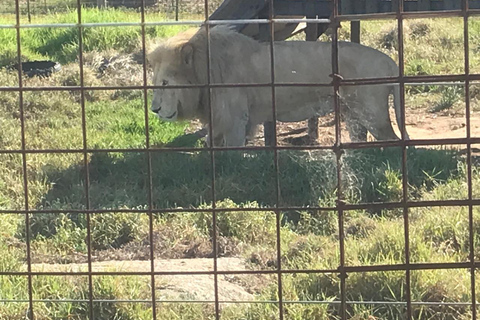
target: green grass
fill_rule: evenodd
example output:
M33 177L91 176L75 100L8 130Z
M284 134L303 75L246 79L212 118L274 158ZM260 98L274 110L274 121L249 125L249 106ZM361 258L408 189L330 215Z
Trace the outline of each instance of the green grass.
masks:
M77 28L66 27L68 28L32 28L21 30L21 43L22 57L24 61L43 59L52 59L63 64L76 61L79 50L79 33ZM102 51L113 49L128 53L141 49L141 27L85 27L82 32L83 52ZM82 10L82 22L87 23L126 22L140 22L139 12L114 9L101 10L92 8L88 9ZM7 45L0 53L0 67L17 62L17 54L16 31L12 29L0 29L0 42ZM70 12L46 15L42 15L33 23L56 24L69 24L76 23L78 18L75 10ZM155 38L171 36L189 27L172 25L166 26L146 27L146 35L148 41ZM11 16L0 16L0 24L12 24ZM156 21L165 19L160 15L147 15L147 20Z
M85 90L86 147L90 149L128 149L123 152L87 153L89 184L89 207L100 211L89 216L92 252L96 259L147 260L153 244L155 259L211 257L213 227L212 223L211 154L205 150L190 152L127 152L146 146L143 90ZM44 262L66 264L85 261L87 250L87 215L71 211L87 208L85 189L85 160L82 153L65 152L56 154L28 153L25 174L21 154L0 154L0 210L25 209L24 174L28 185L28 205L31 210L42 209L47 213L30 215L31 258L34 263ZM224 256L239 256L254 270L271 270L278 265L276 213L263 208L274 206L277 200L275 157L271 151L226 151L215 153L215 196L217 208L237 208L235 212L217 212L218 253ZM337 269L340 260L338 212L307 209L280 213L280 258L283 269ZM75 91L29 91L24 93L25 143L27 149L80 149L84 148L80 94ZM405 263L403 209L373 211L355 210L344 212L345 262L348 266ZM468 207L427 207L409 209L411 262L467 262L470 250ZM400 148L350 150L342 156L342 188L346 203L397 202L403 200L402 155ZM280 206L335 206L337 182L335 155L331 152L279 151L278 185ZM406 70L409 75L462 73L461 47L459 43L463 36L460 19L407 21L406 26ZM453 149L417 149L407 152L408 196L410 200L467 199L466 159ZM111 58L138 51L140 38L139 27L105 28L84 28L85 84L95 86L121 86L142 84L141 66L130 61L113 70L100 77L95 68L97 58ZM78 34L77 29L22 29L22 50L25 59L54 59L64 63L62 71L47 79L25 79L25 86L75 86L81 84L77 60ZM466 269L415 271L411 272L411 296L414 301L433 302L470 302L470 273ZM398 271L351 273L346 281L347 300L370 301L406 301L405 273ZM287 301L340 300L340 280L336 274L299 273L282 275L283 297ZM0 271L26 271L25 215L3 213L0 222ZM93 299L151 299L149 276L94 276ZM88 276L33 276L34 299L89 299ZM22 147L18 93L2 91L0 95L0 150L18 150ZM195 135L184 135L188 123L164 123L153 117L148 118L150 145L154 148L173 146L202 146ZM152 319L151 304L95 302L94 307L95 319ZM35 304L36 319L86 319L89 313L88 302L40 302ZM387 22L362 23L362 41L396 57L395 25ZM435 97L422 100L422 108L447 109L463 98L463 93L435 86L408 89L408 99L419 101L429 92ZM162 304L157 305L157 319L215 319L212 304ZM275 304L226 304L221 311L223 319L276 319L279 311ZM348 304L347 311L349 319L404 319L404 306L386 305ZM337 304L285 304L286 319L340 319ZM414 306L414 319L466 320L471 316L465 307ZM0 276L0 299L28 300L27 278L22 276ZM84 22L139 21L139 13L134 11L88 9L83 12ZM0 29L0 43L8 44L0 50L0 65L16 62L15 30ZM260 284L253 292L257 300L278 300L278 285L274 277L262 281L252 276L248 281ZM23 319L28 304L0 302L0 319ZM200 208L200 212L155 213L151 225L148 213L150 192L149 164L151 168L151 201L154 208ZM33 17L35 23L75 23L76 12ZM183 27L148 27L147 40L174 35ZM0 70L0 86L15 86L18 80L15 72ZM480 241L480 209L473 207L474 244ZM471 20L472 53L479 48L478 20ZM474 197L480 189L480 172L474 166L473 175ZM11 24L11 16L1 16L0 24ZM479 60L473 55L472 70L476 70ZM480 250L475 245L474 256L479 260ZM66 210L63 214L48 213L56 209ZM124 213L122 209L137 209L136 213ZM146 19L160 19L158 15L149 15ZM149 234L151 226L154 236L152 244ZM159 280L156 287L169 286ZM342 28L342 37L349 36Z
M465 90L464 88L460 86L461 87L448 87L444 88L442 92L442 96L440 100L430 111L433 112L437 112L446 110L452 108L452 107L456 102L461 100L464 95Z
M405 21L404 36L404 41L405 71L406 75L418 75L451 74L463 73L464 66L463 55L463 19L459 18L453 18L447 19L433 19L409 20ZM379 22L377 23L365 23L362 29L362 43L374 47L379 48L398 59L398 35L395 23L390 22L386 23ZM470 28L478 28L478 21L471 20ZM473 62L478 66L479 60L472 56ZM475 42L475 39L471 39L470 42Z
M464 73L464 49L463 18L440 18L436 19L418 19L404 20L404 52L405 74L410 76L419 75L431 75L460 74ZM370 21L361 23L361 43L380 50L391 56L398 62L398 41L397 24L393 21ZM480 19L469 19L469 44L470 72L478 73L480 69L480 59L478 53L480 46L480 36L479 38ZM412 94L427 92L443 94L443 87L429 85L423 86L406 86L407 93ZM341 39L350 39L349 26L346 22L339 31Z

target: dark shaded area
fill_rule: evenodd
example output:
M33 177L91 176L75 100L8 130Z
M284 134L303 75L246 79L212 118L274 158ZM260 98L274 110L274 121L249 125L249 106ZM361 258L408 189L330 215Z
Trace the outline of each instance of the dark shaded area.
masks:
M200 147L204 144L199 140L205 137L207 133L207 129L202 129L194 133L185 134L177 137L165 145L165 147L184 147L189 148Z
M108 1L108 5L109 7L118 8L122 7L129 8L140 8L143 4L146 8L148 6L152 6L158 3L160 1L156 0L110 0Z
M278 202L281 207L296 206L335 206L337 183L336 157L332 151L278 151L278 169L275 163L275 153L271 151L215 151L213 159L209 151L176 152L163 149L150 152L99 153L91 154L88 169L89 183L88 194L90 208L98 210L134 209L142 211L148 209L150 201L153 207L158 209L181 208L197 208L202 205L211 205L212 200L230 199L237 204L256 202L261 206L273 207ZM393 202L400 201L403 193L401 175L402 153L400 148L374 148L359 150L348 150L342 158L342 187L345 200L350 203ZM460 175L459 164L462 160L458 152L450 150L417 149L408 150L407 160L409 195L430 189ZM43 209L81 210L86 208L85 167L80 163L65 170L57 170L51 167L39 175L53 187L35 207ZM92 223L98 223L98 231L108 225L109 237L94 240L96 249L119 248L130 241L138 220L133 213L113 213L108 215L94 215ZM32 237L40 235L47 237L54 235L66 223L59 214L34 214L31 220ZM288 211L283 218L296 225L299 220L301 212ZM76 226L85 227L84 215L67 215ZM322 213L311 217L313 224L325 220ZM212 191L212 172L215 167L215 196ZM182 137L197 143L197 137ZM149 163L151 170L151 180L149 176ZM381 210L371 214L382 214Z
M208 151L176 152L163 150L151 152L152 194L152 203L155 208L195 207L212 201L211 155ZM148 157L146 153L130 152L126 153L97 153L92 155L89 164L89 198L91 209L148 207L150 190L149 186ZM273 206L277 200L277 185L275 159L273 151L216 151L215 156L215 174L216 200L229 198L237 204L256 200L260 205ZM279 204L283 206L309 206L334 198L337 185L335 155L329 151L306 152L302 151L278 151L278 172ZM343 191L346 196L360 202L397 201L398 194L385 193L382 187L389 188L386 172L394 172L401 178L401 164L402 156L400 148L349 150L342 158ZM429 188L458 174L458 164L461 158L454 150L408 149L408 183L413 187ZM44 178L54 186L38 206L45 208L85 208L84 166L80 164L63 171L50 170ZM195 136L177 138L190 140L194 143L198 142Z
M151 152L152 186L152 203L155 208L195 207L212 201L211 155L208 151L188 152L162 152ZM131 152L119 154L100 153L92 155L89 164L89 176L90 180L89 193L90 206L95 209L110 208L134 208L147 206L149 197L148 156L144 153ZM269 151L217 151L215 155L215 166L216 200L229 198L238 203L256 201L263 205L274 205L276 201L276 172L273 152ZM330 193L336 184L334 177L335 168L320 161L312 162L305 153L280 153L279 158L280 203L287 205L302 205L315 204L327 189ZM54 186L39 205L45 208L83 208L85 204L84 181L82 177L85 173L82 165L76 165L63 172L49 172L47 178Z
M22 72L29 77L37 76L40 77L49 77L52 73L57 72L61 70L61 65L57 62L46 60L38 61L22 62L21 64ZM10 67L10 69L19 70L19 64L17 63Z

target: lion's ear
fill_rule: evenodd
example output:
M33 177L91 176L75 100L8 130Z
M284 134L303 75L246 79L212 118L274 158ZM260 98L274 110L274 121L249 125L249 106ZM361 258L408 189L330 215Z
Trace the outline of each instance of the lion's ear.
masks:
M183 63L185 63L187 65L192 65L193 63L193 54L194 50L192 45L188 43L184 45L183 45L181 49L181 56Z
M150 54L146 54L145 57L145 64L148 66L152 67L153 65L152 63Z
M157 63L158 55L155 54L155 51L154 51L145 55L146 63L146 65L151 67L155 67L156 63Z

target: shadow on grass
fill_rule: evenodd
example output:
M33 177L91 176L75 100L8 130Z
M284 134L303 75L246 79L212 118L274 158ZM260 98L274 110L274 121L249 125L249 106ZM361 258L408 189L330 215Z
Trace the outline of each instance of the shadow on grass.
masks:
M185 134L177 137L164 146L167 147L181 147L188 148L199 147L202 145L201 138L205 137L206 133L205 129L200 131L193 133Z
M212 171L211 156L208 151L178 152L159 150L151 153L151 178L152 202L155 208L195 207L212 201ZM149 206L149 174L147 153L120 153L98 153L91 155L89 166L89 199L91 208L136 208ZM236 203L255 201L262 205L274 205L277 200L277 172L273 151L216 151L215 156L215 200L229 198ZM279 200L281 206L303 206L324 203L334 198L337 185L335 155L328 151L305 152L301 151L278 151L278 170ZM401 183L401 150L397 148L354 150L344 153L342 170L344 193L356 202L397 201L398 191L389 184ZM460 158L455 151L423 149L408 150L408 183L414 187L431 187L435 184L430 177L435 176L436 181L445 181L457 175ZM45 179L54 184L40 205L44 208L85 208L84 166L75 165L64 171L50 172ZM390 175L393 171L398 181L390 182Z

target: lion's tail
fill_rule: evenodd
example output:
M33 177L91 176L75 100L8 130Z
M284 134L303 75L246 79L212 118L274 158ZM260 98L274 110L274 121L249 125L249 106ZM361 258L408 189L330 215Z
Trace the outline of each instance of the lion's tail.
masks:
M393 84L393 98L395 113L397 122L400 132L401 132L403 127L402 118L401 106L400 95L400 88L399 84ZM405 139L408 140L410 139L408 134L405 129Z

